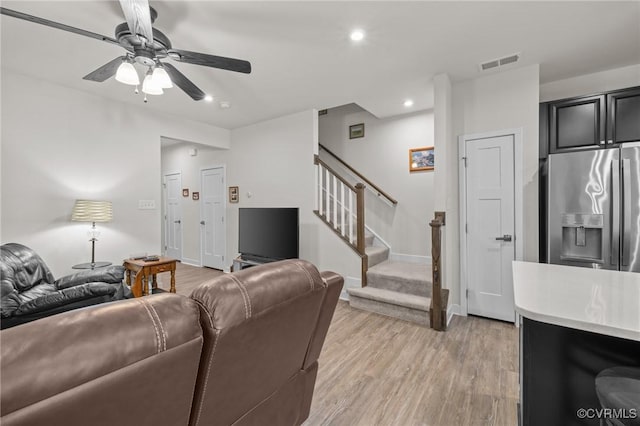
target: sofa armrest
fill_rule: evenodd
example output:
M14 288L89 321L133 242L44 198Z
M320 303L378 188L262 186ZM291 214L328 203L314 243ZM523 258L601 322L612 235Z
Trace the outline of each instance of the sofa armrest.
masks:
M79 301L102 296L114 296L119 290L117 285L99 282L92 282L71 287L45 294L21 304L13 315L27 315L52 309Z
M343 277L334 272L328 271L324 271L320 273L323 281L327 288L318 318L313 337L310 343L303 367L306 369L318 360L336 307L339 297L343 287L344 281Z
M70 287L92 282L117 283L124 281L124 267L119 265L112 265L112 266L90 270L83 271L62 277L55 281L56 288L63 289Z
M0 396L0 423L8 425L49 424L79 424L97 426L145 424L187 424L202 346L202 330L199 325L199 310L197 304L188 298L172 294L163 294L137 299L130 299L67 312L1 331L2 344L0 348L2 384Z

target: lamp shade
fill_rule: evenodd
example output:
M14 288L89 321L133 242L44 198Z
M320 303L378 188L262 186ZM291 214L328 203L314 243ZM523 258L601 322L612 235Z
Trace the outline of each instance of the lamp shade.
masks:
M76 200L72 213L71 220L73 221L88 222L109 222L113 219L112 206L112 202L108 201L77 200Z
M116 80L122 83L130 85L139 85L140 81L137 73L133 64L125 60L118 68L115 76Z
M152 72L148 72L143 82L142 87L142 91L147 94L152 95L163 95L163 90L155 81L152 76Z
M153 72L152 77L154 81L160 88L165 89L172 88L173 86L172 82L168 74L164 68L160 66L156 66Z

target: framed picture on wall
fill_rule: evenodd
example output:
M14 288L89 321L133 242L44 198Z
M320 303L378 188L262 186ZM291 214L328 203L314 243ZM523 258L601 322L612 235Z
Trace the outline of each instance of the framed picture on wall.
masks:
M415 148L409 150L409 171L412 172L417 171L434 170L434 148L432 145L431 147Z
M238 203L239 201L239 187L237 186L230 186L229 189L229 202L232 203Z
M357 124L349 126L349 138L351 139L360 138L364 137L365 131L365 127L364 123L359 123L361 124Z
M199 192L193 192L192 195L192 199L197 201L198 199L199 201Z
M184 188L183 190L182 188L182 193L183 197L188 197L189 195L189 190L188 188Z

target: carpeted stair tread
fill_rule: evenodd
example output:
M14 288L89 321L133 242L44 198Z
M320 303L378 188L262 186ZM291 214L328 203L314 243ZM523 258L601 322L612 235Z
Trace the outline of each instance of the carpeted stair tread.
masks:
M372 246L373 244L374 239L374 235L370 233L365 231L365 246Z
M365 228L365 247L369 247L372 246L375 238L374 235L367 230ZM357 238L356 235L354 232L353 236L354 242Z
M388 259L389 252L389 248L385 247L373 246L365 247L365 251L368 257L368 263L369 269L380 263Z
M431 297L432 277L431 265L426 263L412 263L396 261L384 261L370 268L367 273L367 284L372 287L407 293L425 297Z
M383 289L376 288L367 286L362 288L348 288L347 290L350 296L354 296L373 300L393 305L402 306L418 310L428 312L431 299L430 298Z
M427 326L429 325L429 314L430 298L424 297L382 289L367 287L361 288L348 288L350 302L350 306L354 308L376 313Z

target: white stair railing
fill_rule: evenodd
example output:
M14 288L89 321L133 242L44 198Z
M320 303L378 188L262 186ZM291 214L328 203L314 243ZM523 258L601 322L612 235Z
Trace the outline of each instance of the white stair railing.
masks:
M366 285L367 256L365 252L364 229L364 194L365 186L361 183L352 185L334 171L331 167L315 156L314 162L317 166L316 183L316 214L337 234L360 255L363 264L362 269L363 273L362 284Z

